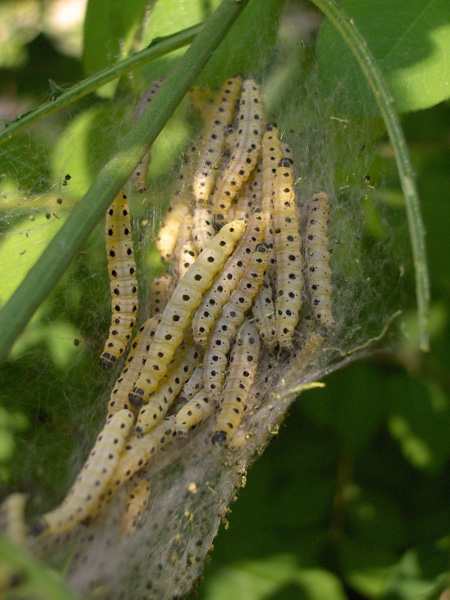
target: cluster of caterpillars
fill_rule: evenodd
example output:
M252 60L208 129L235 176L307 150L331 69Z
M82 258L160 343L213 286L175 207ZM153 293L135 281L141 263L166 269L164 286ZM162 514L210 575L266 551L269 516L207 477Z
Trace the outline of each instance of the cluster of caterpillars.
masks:
M294 163L290 149L281 139L275 123L267 123L264 106L257 83L238 74L224 83L215 100L207 105L204 129L184 155L173 196L158 235L157 246L162 261L169 268L151 283L151 313L132 340L138 305L138 287L126 191L122 189L106 214L106 243L112 300L112 323L99 364L104 371L113 367L130 346L123 367L110 395L106 423L86 462L61 505L41 517L30 528L35 540L66 535L81 523L92 522L112 496L128 482L135 503L127 503L127 513L139 515L148 498L150 487L141 477L144 468L166 445L187 440L203 424L211 424L211 444L229 448L243 419L248 397L257 383L259 373L278 362L280 354L298 371L312 360L334 327L328 230L330 210L329 197L321 191L300 206L295 189ZM4 528L24 547L28 529L22 525L24 502L20 497L4 507ZM137 192L145 193L147 168L151 157L148 151L131 179ZM158 79L146 90L138 106L139 115L164 82ZM128 532L136 519L124 518Z

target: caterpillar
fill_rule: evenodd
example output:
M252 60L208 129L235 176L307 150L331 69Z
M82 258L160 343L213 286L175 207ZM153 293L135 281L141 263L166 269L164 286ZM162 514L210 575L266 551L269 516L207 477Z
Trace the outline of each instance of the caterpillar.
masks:
M107 419L109 420L117 411L124 409L129 409L128 400L128 395L141 371L154 333L161 319L160 314L150 318L142 325L133 341L128 355L126 360L126 364L115 384L114 388L110 396Z
M106 215L106 244L112 301L112 319L108 338L105 344L100 360L100 367L104 370L109 370L123 353L130 339L135 322L138 303L138 287L136 277L136 268L131 231L130 213L125 192L123 188L113 202Z
M173 259L173 253L176 243L179 229L181 225L187 217L189 213L189 209L187 205L181 202L179 202L169 207L167 211L162 224L160 228L156 242L156 246L163 263L170 263Z
M329 223L330 203L327 194L320 191L311 198L307 219L305 239L305 253L307 280L312 302L312 307L316 318L324 327L333 327L335 323L331 310L332 302L331 297L333 290L331 282L332 271L329 266L330 256L328 249L329 242L327 235Z
M245 232L234 252L227 261L203 299L192 320L192 329L195 342L201 345L206 344L208 336L223 307L243 276L246 268L257 245L263 240L264 232L264 225L260 213L257 209L251 216Z
M194 241L198 254L202 251L205 246L215 234L212 212L210 208L196 205L193 211L193 225Z
M262 141L262 163L263 181L262 185L263 189L262 214L267 226L265 241L270 244L273 244L273 233L270 226L272 217L272 190L277 168L282 158L281 146L278 129L276 123L269 123L266 127Z
M290 368L294 368L296 373L305 368L306 365L309 364L325 341L327 337L327 331L323 329L318 329L318 330L310 332L303 340L294 353L289 366Z
M203 142L200 152L199 166L194 176L193 187L194 198L198 206L205 206L215 182L217 175L217 167L222 155L225 143L225 127L232 124L237 100L242 86L243 76L239 74L227 80L219 91L207 120L202 136Z
M175 280L178 281L182 278L187 270L194 262L198 254L192 238L192 230L193 222L192 215L188 214L182 224L181 224L173 254L174 270Z
M237 218L243 218L248 219L253 210L261 208L262 192L262 171L260 167L256 166L249 178L243 185L236 197L228 212L227 220L233 220Z
M235 137L236 145L226 168L221 178L217 183L213 198L213 212L216 216L216 220L224 222L231 203L245 181L249 178L251 171L255 168L260 152L260 141L265 118L263 104L255 80L249 79L243 83Z
M233 125L229 125L225 127L225 153L229 155L231 154L236 144L236 134L235 129Z
M160 383L155 393L150 396L148 403L141 408L138 415L136 426L136 433L145 434L156 426L165 415L186 381L190 376L200 360L202 353L192 342L192 336L188 330L182 345L178 347L175 357L171 364L169 365L167 373Z
M227 362L227 354L237 329L244 321L246 312L250 307L259 289L267 266L268 248L265 243L260 243L256 248L252 255L251 261L237 287L232 293L220 316L210 337L204 359L204 380L205 390L210 400L219 401Z
M203 365L198 365L194 370L190 378L186 382L183 387L180 393L179 398L180 402L185 403L192 399L203 386L203 380L204 376Z
M274 251L277 265L276 274L276 287L275 312L277 339L281 348L289 348L292 344L294 329L298 321L302 300L303 278L302 274L303 260L301 252L302 243L296 211L295 198L293 183L293 164L291 159L282 159L277 169L273 186L273 209Z
M153 430L141 437L132 436L124 448L119 461L110 479L109 485L106 494L108 498L128 480L135 473L141 470L146 466L157 451L163 448L171 442L176 437L175 424L175 416L172 415L163 419Z
M191 428L208 417L212 409L212 401L211 403L203 388L199 390L199 392L180 409L176 415L175 426L178 435L182 436L186 435Z
M133 186L137 192L142 193L146 192L146 180L148 172L148 168L151 160L151 154L149 149L139 163L131 176L131 181ZM133 118L133 124L135 124L158 91L165 80L165 77L160 77L152 82L144 92L141 97L137 105Z
M78 523L96 515L98 509L103 502L105 489L119 461L120 455L134 421L134 415L129 410L121 410L111 417L102 430L89 456L76 480L61 505L52 511L44 515L31 526L33 535L47 534L45 535L60 534L72 528Z
M122 535L132 535L136 529L138 523L141 519L143 515L143 512L148 503L148 499L150 495L151 489L150 483L144 479L133 479L130 483L130 490L125 503L125 509L120 520L120 531Z
M254 380L258 363L260 344L258 330L255 324L251 322L247 322L242 329L241 333L235 344L231 354L229 371L224 384L215 426L213 431L212 440L213 444L224 445L231 439L241 422L249 390Z
M198 112L202 115L206 115L205 119L207 119L209 115L212 110L215 97L214 92L208 87L204 86L193 86L186 92L186 98L194 111Z
M276 124L270 123L266 127L263 137L262 146L262 215L266 224L264 241L270 246L268 265L260 291L252 307L252 312L261 337L266 345L270 348L277 344L275 321L275 311L273 299L272 276L275 261L273 249L272 212L272 189L277 167L282 157L278 130Z
M166 271L159 275L152 281L150 289L150 316L161 315L162 314L169 299L173 282L173 277L171 273Z
M6 497L0 506L0 530L5 536L9 540L18 547L23 548L27 548L27 539L28 529L26 525L24 515L27 495L20 493L13 493Z
M173 258L173 253L177 239L179 229L181 225L190 211L189 208L191 201L192 192L190 182L191 172L193 168L194 158L197 152L197 146L195 142L191 144L183 158L175 187L170 204L160 228L156 242L156 247L163 263L170 263Z
M267 347L271 348L277 343L275 323L275 311L273 299L273 292L270 274L267 269L260 289L252 306L252 313L261 338Z
M205 248L188 270L174 291L165 309L151 345L144 368L133 389L129 396L132 406L139 407L147 400L150 393L156 389L159 382L165 374L177 347L181 341L183 333L191 318L192 314L200 304L203 295L210 286L215 275L222 267L227 257L232 251L235 244L241 235L246 223L242 221L234 221L223 228Z

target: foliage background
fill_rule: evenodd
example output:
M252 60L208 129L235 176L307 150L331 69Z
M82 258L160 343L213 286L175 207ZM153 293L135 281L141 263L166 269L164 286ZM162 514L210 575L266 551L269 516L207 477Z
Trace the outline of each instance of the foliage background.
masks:
M386 351L326 378L326 389L309 391L294 405L277 438L249 472L247 485L229 516L229 531L221 530L199 594L201 598L292 599L383 599L444 598L450 546L450 517L449 502L450 402L449 346L450 244L447 228L450 217L450 101L438 103L430 108L403 115L402 122L415 168L426 229L432 292L431 353L423 356L418 350L413 303L404 316L398 342ZM71 482L67 468L80 434L86 438L81 444L90 445L84 421L98 422L101 408L61 401L60 383L63 373L70 388L81 381L95 382L101 395L106 384L99 380L88 354L71 369L54 332L59 326L70 341L82 330L85 347L100 345L95 333L107 327L107 319L92 328L92 320L99 310L95 297L105 287L106 279L93 280L89 295L76 297L75 282L86 277L86 261L97 261L88 246L70 270L70 296L66 291L67 279L58 286L55 299L43 309L31 338L17 344L11 360L1 372L2 402L0 409L0 483L2 494L19 489L33 493L32 506L39 507L40 495L62 494ZM103 27L105 10L118 10L115 1L89 3L91 29L86 30L84 53L81 33L83 2L25 1L3 3L0 30L4 49L0 72L0 113L7 121L50 97L49 79L64 87L104 67L104 56L123 56L132 51L145 2L130 3L129 20L120 20L116 31ZM388 180L386 193L400 197L390 145L382 138L371 177L376 179L378 167ZM22 216L11 212L11 190L4 184L0 201L9 216L0 221L3 234ZM32 164L22 164L31 172L41 172L42 182L48 178L49 158L37 155ZM386 1L366 2L368 24L384 13ZM320 23L318 12L307 2L301 4L311 23ZM76 7L79 17L54 17L63 6ZM53 140L41 132L41 148L50 155ZM39 397L34 396L28 380L39 379ZM14 158L19 166L28 155L18 147ZM51 207L44 202L32 208L43 216ZM440 16L444 3L427 2ZM202 2L199 17L207 15L210 3ZM107 99L117 84L102 89ZM31 192L38 192L37 178L33 175ZM442 22L450 22L449 10L442 12ZM412 63L424 57L408 55ZM60 320L61 306L68 322ZM6 166L1 174L6 183ZM2 280L2 290L10 284Z

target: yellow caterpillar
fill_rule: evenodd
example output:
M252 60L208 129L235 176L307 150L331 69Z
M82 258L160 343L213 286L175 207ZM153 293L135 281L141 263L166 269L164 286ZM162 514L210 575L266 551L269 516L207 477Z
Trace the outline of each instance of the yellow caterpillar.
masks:
M169 366L167 373L161 381L159 386L156 391L150 397L148 403L141 407L138 416L136 426L136 432L140 434L145 434L156 426L164 417L183 386L190 376L200 360L203 353L193 343L192 337L189 330L181 346L179 346L172 362Z
M195 142L191 144L183 158L175 187L170 204L160 228L156 242L156 247L163 263L170 263L173 259L173 253L177 239L179 229L187 216L190 212L191 199L192 195L191 174L195 157L197 152L197 146Z
M211 401L219 401L227 363L227 354L230 348L231 342L235 335L238 328L244 321L246 312L250 308L262 282L265 270L267 266L268 248L265 243L261 243L256 248L252 255L251 261L237 287L231 295L220 316L210 337L204 359L204 380L205 390Z
M137 166L131 177L131 181L133 186L137 192L142 193L146 192L146 180L148 172L148 168L151 160L150 150L148 150ZM152 82L144 92L141 97L137 105L133 119L133 123L136 123L148 105L154 97L162 85L165 80L165 77L160 77Z
M134 474L144 468L157 451L161 449L171 442L176 436L174 425L176 416L172 415L163 419L153 430L141 437L133 435L124 448L117 465L111 477L106 496L108 498Z
M298 321L302 301L303 279L302 271L303 261L301 252L302 242L299 230L299 225L296 213L295 196L293 184L293 164L291 159L286 158L281 161L277 169L273 187L273 215L274 249L276 260L276 290L275 311L277 339L282 349L291 347L295 327Z
M223 268L214 281L210 289L205 295L192 320L192 329L195 342L205 346L210 332L222 309L243 276L246 268L257 245L263 240L264 232L264 225L259 211L255 211L250 218L245 232L234 252L227 261Z
M58 535L72 528L78 523L96 515L103 502L106 487L119 461L120 455L132 426L134 422L134 415L129 410L121 410L111 417L98 437L95 445L81 471L62 504L54 510L44 515L32 525L32 534L39 535L44 533L48 535Z
M248 79L243 83L235 135L236 145L226 168L221 178L217 183L212 202L213 210L217 221L224 222L232 201L250 175L256 165L260 152L261 137L265 119L264 110L258 87L253 79Z
M223 445L230 441L241 422L249 390L254 380L258 364L260 345L258 330L254 323L248 322L243 327L231 353L229 371L224 384L212 440L214 444Z
M191 428L207 418L212 409L212 402L210 402L203 388L181 408L176 415L175 426L178 435L186 435Z
M316 318L323 326L333 327L335 323L331 310L332 304L331 296L333 292L331 281L332 272L329 266L330 256L328 249L329 242L327 234L329 223L330 203L327 195L323 192L319 192L311 198L306 224L305 251L306 268L309 291L311 296L312 306Z
M124 535L132 535L136 529L136 527L143 515L144 510L148 503L148 499L150 495L151 489L150 483L144 479L137 479L130 482L130 491L125 503L125 509L120 520L120 532Z
M129 404L128 395L132 388L142 369L154 333L160 321L160 315L148 319L141 327L138 333L133 341L128 355L126 359L126 364L119 377L110 396L107 419L109 420L114 414L123 409L129 409Z
M112 301L112 321L109 332L109 336L106 342L100 360L100 367L104 370L109 370L123 353L130 339L135 322L138 304L138 288L136 276L136 268L131 231L130 213L125 192L122 189L113 202L106 215L106 244Z
M27 548L27 539L28 529L26 525L24 515L27 495L19 493L13 493L6 497L0 506L0 530L5 536L9 540L17 546L23 548Z
M207 246L188 270L174 291L165 309L151 345L144 368L132 391L129 396L130 401L134 406L139 407L148 400L149 394L157 388L159 382L164 376L176 350L182 339L184 331L190 321L192 314L200 304L203 294L210 286L217 272L221 269L227 256L231 253L245 226L244 221L234 221L223 228Z
M197 205L202 206L206 205L217 176L217 167L222 155L225 144L225 127L231 125L242 84L243 76L239 74L226 81L218 93L208 117L202 136L203 142L200 152L199 166L194 176L193 189L194 197Z
M161 315L163 312L168 302L173 284L173 277L171 273L166 271L159 275L152 281L150 289L150 316Z

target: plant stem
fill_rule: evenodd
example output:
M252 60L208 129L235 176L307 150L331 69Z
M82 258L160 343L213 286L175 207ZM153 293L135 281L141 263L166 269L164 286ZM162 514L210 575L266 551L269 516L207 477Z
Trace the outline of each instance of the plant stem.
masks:
M102 70L90 77L78 83L52 100L29 112L19 117L14 121L6 125L5 129L0 132L0 144L6 142L22 131L66 106L71 104L108 82L117 78L123 73L137 68L190 43L201 30L204 23L194 26L172 35L155 40L145 49L129 57Z
M193 82L230 28L246 6L250 0L223 0L189 48L177 64L168 78L136 124L124 138L121 147L111 158L98 175L89 190L76 207L17 289L0 313L0 360L5 358L9 349L35 311L60 278L71 261L115 197L131 175L134 169L178 105Z
M358 62L371 88L383 118L395 155L405 202L415 270L420 347L422 351L429 351L429 305L430 297L428 269L426 256L425 231L421 215L420 207L414 174L402 129L394 106L394 102L384 78L365 40L356 27L354 23L337 4L334 0L312 0L315 5L327 16L342 36Z

